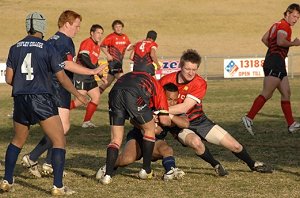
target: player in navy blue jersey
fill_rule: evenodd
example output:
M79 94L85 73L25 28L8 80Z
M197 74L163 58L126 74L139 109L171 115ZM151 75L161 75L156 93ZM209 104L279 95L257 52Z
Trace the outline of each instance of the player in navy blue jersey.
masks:
M90 75L98 74L105 66L95 68L97 69L90 69L82 66L74 62L73 60L75 56L75 48L72 39L77 33L79 31L82 18L80 14L70 10L66 10L59 16L58 23L59 31L54 34L48 41L49 44L53 46L59 53L59 55L63 60L65 64L64 70L70 79L73 80L73 73L77 73L81 74ZM51 151L52 143L48 137L44 136L37 146L33 149L30 153L23 156L22 161L23 165L27 167L32 174L37 177L42 177L36 165L38 164L37 160L47 149L48 151L47 156L45 162L42 166L42 171L45 175L52 174L53 170L51 164ZM55 98L56 103L63 126L64 132L66 134L70 127L70 109L71 95L57 80L55 76L53 76L53 81L52 86Z
M66 90L74 95L83 102L87 104L87 99L77 91L70 80L66 75L64 71L65 64L54 47L50 45L42 39L45 33L46 21L43 15L34 11L26 17L26 30L29 35L11 47L9 53L7 61L6 78L7 84L12 85L12 96L14 99L14 113L13 117L14 123L14 136L6 151L5 164L5 173L4 178L0 185L0 189L5 192L12 191L14 182L13 175L15 165L19 154L28 136L29 132L30 126L39 123L45 133L53 143L52 153L52 164L54 171L54 178L53 187L51 190L52 195L61 195L74 193L75 192L65 187L62 181L65 159L65 140L62 123L58 114L58 109L54 100L51 86L51 78L54 73L57 79Z

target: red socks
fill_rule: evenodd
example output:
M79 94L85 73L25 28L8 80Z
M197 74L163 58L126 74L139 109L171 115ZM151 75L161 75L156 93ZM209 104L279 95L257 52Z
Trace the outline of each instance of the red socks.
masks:
M253 120L256 115L264 105L266 101L265 97L261 95L259 95L254 101L252 106L250 110L247 115L247 117Z
M97 104L93 103L94 102L89 102L86 108L86 113L84 118L84 122L87 121L91 120L92 117L97 108Z
M289 126L293 124L294 120L292 113L291 106L291 105L290 101L281 101L281 107L283 112L288 125Z

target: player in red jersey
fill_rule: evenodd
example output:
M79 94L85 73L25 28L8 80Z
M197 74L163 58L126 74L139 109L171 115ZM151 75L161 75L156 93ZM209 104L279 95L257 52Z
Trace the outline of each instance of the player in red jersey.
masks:
M100 46L102 51L105 55L107 59L109 65L109 69L107 77L107 83L103 84L99 87L101 93L108 87L109 87L114 80L120 78L123 72L123 60L125 53L126 50L129 51L133 49L133 47L127 35L123 33L124 24L123 22L119 20L115 20L112 24L112 28L114 32L105 37Z
M82 128L93 128L97 126L91 122L91 119L98 106L100 98L100 94L97 83L93 75L85 75L75 74L73 80L75 86L79 92L84 95L88 95L91 99L86 108L86 113L83 121ZM90 37L81 42L81 43L77 57L77 63L91 69L98 68L98 61L100 54L100 44L101 38L104 30L103 30L102 26L98 24L93 24L90 29ZM73 109L83 104L77 99L71 101L70 109Z
M156 64L158 68L156 68L157 69L159 69L160 65L157 58L156 51L156 50L158 46L156 42L155 41L157 37L157 33L152 30L147 33L146 39L143 40L136 43L132 54L131 57L134 63L133 67L133 71L144 71L148 73L153 76L155 75L155 71L155 66L152 64L154 63Z
M143 136L143 166L138 176L142 179L151 179L153 176L153 172L151 169L151 161L155 140L155 122L151 108L154 107L159 111L159 122L164 126L169 126L171 122L168 112L168 103L162 87L154 78L145 72L129 72L117 80L109 94L109 111L111 130L111 141L107 148L106 169L105 175L101 179L101 183L106 184L111 183L112 179L111 179L115 163L117 159L120 147L122 143L124 132L124 125L126 119L130 118L141 127L141 130L144 131Z
M292 133L300 129L300 123L296 122L292 114L290 99L291 92L286 69L285 60L288 53L289 47L296 46L300 46L300 41L297 37L291 42L291 37L292 31L291 26L294 26L298 20L300 16L300 8L299 4L292 3L294 4L289 5L287 9L284 13L284 18L272 25L270 29L262 36L262 41L268 48L263 66L265 76L263 84L263 89L258 97L254 101L252 106L248 114L242 117L242 121L245 127L250 134L255 135L252 129L253 121L256 115L264 105L272 96L277 88L281 95L281 107L287 123L288 127L288 132Z
M173 106L169 107L169 112L176 115L177 114L186 113L189 119L190 123L189 129L183 129L178 135L178 139L181 143L194 149L197 155L201 158L207 152L205 147L201 140L202 139L214 144L223 146L231 151L237 157L246 163L251 170L259 172L268 173L272 172L272 168L268 167L264 163L252 160L244 147L225 130L206 117L206 116L202 108L202 101L206 93L207 87L206 81L196 73L199 67L201 60L201 58L197 51L189 49L183 53L180 59L179 67L181 68L181 71L169 74L163 77L160 81L161 85L163 86L168 83L173 83L178 86L179 92L178 104ZM217 166L219 164L210 164L213 166ZM225 170L224 175L229 174Z

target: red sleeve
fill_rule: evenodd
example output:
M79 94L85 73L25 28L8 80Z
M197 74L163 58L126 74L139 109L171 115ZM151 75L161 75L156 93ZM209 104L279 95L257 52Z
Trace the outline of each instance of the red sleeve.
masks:
M91 53L93 49L93 45L91 45L90 39L88 39L83 41L82 41L81 45L80 43L79 53L81 53L85 51L87 51L88 55L89 54Z
M285 21L283 21L278 25L277 30L277 31L282 30L286 32L287 34L287 40L290 41L291 41L291 28L289 24Z
M127 35L126 36L126 47L128 47L131 43Z
M201 100L205 97L207 89L207 84L205 80L200 77L197 76L196 79L192 80L189 84L189 89L190 89L187 94L186 97L188 97L198 102L196 103L201 103Z
M152 96L153 107L157 110L164 110L168 111L168 105L166 96L163 88L158 81L153 78L153 80L152 80L154 83L156 90L156 94L154 94L153 98Z

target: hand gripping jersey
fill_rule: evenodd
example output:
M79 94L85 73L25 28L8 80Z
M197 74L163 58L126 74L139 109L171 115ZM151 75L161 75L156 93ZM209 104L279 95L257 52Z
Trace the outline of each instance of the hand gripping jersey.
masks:
M142 96L145 103L151 108L162 111L162 112L167 111L168 111L168 105L166 97L164 91L162 87L157 80L155 80L152 76L147 73L143 72L129 72L121 77L121 78L117 80L111 91L118 89L126 90L134 95L138 96Z
M122 34L120 35L115 33L111 33L103 40L100 46L103 47L107 47L108 49L109 54L113 57L113 59L121 63L122 63L125 52L128 46L131 44L129 39L126 34Z
M98 43L94 42L92 38L88 38L81 42L77 57L77 63L86 67L89 68L89 66L85 65L82 61L81 63L79 56L80 58L81 54L86 54L89 56L90 60L90 61L93 65L97 65L99 56L100 56L100 47ZM85 82L90 82L94 81L94 75L86 75L74 74L74 80L77 80Z
M178 104L183 103L186 97L193 99L198 103L195 106L188 110L186 114L187 114L189 121L191 121L204 115L204 113L202 107L202 100L204 97L206 93L207 88L207 84L205 80L198 75L196 74L193 80L190 81L186 83L178 83L178 74L181 72L179 71L167 75L160 79L159 83L163 86L168 83L172 83L176 85L178 88L179 93L178 100Z
M158 45L153 41L147 40L144 40L137 42L134 49L134 55L133 60L134 62L133 71L144 71L150 73L149 71L153 72L153 73L155 72L150 70L154 70L154 66L152 65L153 61L150 55L151 51L151 49L157 49Z
M279 31L283 31L287 33L287 35L286 39L289 41L291 41L291 37L292 31L290 25L285 19L281 19L281 20L277 22L272 25L269 31L268 42L268 51L266 57L266 58L271 55L274 54L278 54L284 59L286 58L289 50L289 47L282 47L277 45L277 34Z
M27 36L22 40L17 43L11 47L9 53L6 66L13 69L14 75L12 86L13 86L12 95L14 96L22 94L52 94L51 84L51 80L52 74L62 70L64 66L63 60L61 58L55 48L42 39L31 36Z

